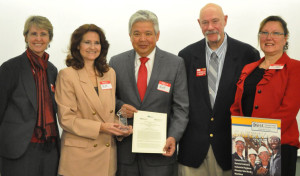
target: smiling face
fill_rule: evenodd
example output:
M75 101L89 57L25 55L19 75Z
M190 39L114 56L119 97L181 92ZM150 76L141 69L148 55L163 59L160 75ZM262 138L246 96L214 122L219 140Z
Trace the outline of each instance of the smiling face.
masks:
M98 34L98 33L90 31L83 35L82 42L81 40L79 47L78 45L78 50L79 50L82 57L85 63L89 61L93 61L97 58L99 57L101 50L100 38Z
M251 163L255 163L256 157L256 155L252 154L250 154L249 157L249 159Z
M266 151L264 151L260 153L259 156L260 160L263 162L264 162L268 161L269 157L269 153Z
M154 27L153 23L148 21L140 21L142 22L137 22L132 25L132 28L130 34L130 40L131 38L132 45L136 52L142 57L147 57L153 50L156 46L156 42L158 41L159 37L159 32L156 34L155 35Z
M243 153L244 147L245 149L244 142L240 141L237 141L236 144L236 149L237 153Z
M25 40L28 45L29 48L36 54L41 57L42 57L44 53L47 48L50 41L49 37L49 33L47 30L39 28L35 25L32 25L29 30L27 35L25 36Z
M274 21L269 21L263 26L260 32L267 32L270 34L266 36L260 35L259 39L260 43L261 50L263 51L266 56L269 56L282 55L284 46L285 46L288 37L284 35L280 35L278 36L272 35L271 37L270 33L274 33L275 32L280 33L284 33L284 31L280 22Z
M269 143L269 147L273 150L278 150L280 145L280 139L278 137L272 136L271 138L270 136Z

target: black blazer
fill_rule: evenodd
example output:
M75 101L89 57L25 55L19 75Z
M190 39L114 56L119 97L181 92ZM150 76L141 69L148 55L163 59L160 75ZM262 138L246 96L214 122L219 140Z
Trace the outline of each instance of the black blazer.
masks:
M212 145L214 154L218 163L223 170L227 170L231 169L231 124L230 107L234 101L234 99L236 88L236 82L238 81L242 68L247 64L256 61L260 58L259 52L251 46L234 39L227 36L228 45L221 77L215 102L214 109L211 108L209 96L207 76L196 77L196 69L201 68L207 68L206 64L205 39L202 40L188 46L179 52L179 56L184 59L187 72L189 97L189 122L185 132L179 144L179 154L178 159L181 164L195 168L199 167L207 155L209 145Z
M25 51L23 54L7 61L0 66L0 156L13 159L20 157L25 152L32 137L37 118L37 98L36 87L29 60ZM57 68L52 63L48 62L47 74L48 78L48 84L54 108L54 113L56 115L57 109L54 97L54 93L51 88L51 83L55 88L55 84L57 73ZM57 142L58 148L60 145L59 136L58 137ZM57 122L55 123L57 128Z

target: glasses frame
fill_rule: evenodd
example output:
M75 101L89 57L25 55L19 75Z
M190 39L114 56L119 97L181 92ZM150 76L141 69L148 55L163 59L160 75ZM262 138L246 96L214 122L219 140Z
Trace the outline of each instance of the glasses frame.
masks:
M259 31L259 36L262 38L266 38L270 35L271 38L279 38L281 35L285 35L285 33L277 32L269 32L261 31L260 33Z

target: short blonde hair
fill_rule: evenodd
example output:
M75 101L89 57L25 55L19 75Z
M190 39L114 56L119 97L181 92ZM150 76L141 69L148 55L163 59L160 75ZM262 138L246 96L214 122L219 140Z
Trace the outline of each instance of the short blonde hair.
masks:
M30 16L26 21L24 26L23 35L26 37L28 33L30 28L34 25L36 25L38 28L47 30L49 34L49 37L50 41L52 40L53 36L53 27L51 23L46 17L40 16Z

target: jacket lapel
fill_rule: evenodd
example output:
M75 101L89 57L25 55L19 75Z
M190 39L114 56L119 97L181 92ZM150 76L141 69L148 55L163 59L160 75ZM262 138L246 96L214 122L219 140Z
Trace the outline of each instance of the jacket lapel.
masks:
M35 112L37 112L37 96L36 87L33 75L31 66L29 60L26 55L26 53L25 51L22 55L21 61L22 63L22 69L21 73L22 81L24 85L25 91L27 93L28 97L34 108Z
M138 90L137 85L136 79L135 76L135 50L131 50L131 51L128 55L128 57L125 64L127 65L123 68L129 69L127 71L128 75L127 75L129 83L129 85L132 85L131 89L132 89L140 104L141 102L141 101Z
M158 79L158 77L160 73L160 67L163 63L163 57L164 57L161 51L158 47L156 47L156 51L153 65L152 72L150 78L149 83L147 87L145 95L144 100L145 101L149 95L152 89L155 89L156 84Z
M271 79L273 76L278 70L276 69L267 69L266 68L265 73L262 80L257 84L259 85L268 84ZM284 66L285 67L287 63L290 59L285 52L284 52L280 59L277 60L275 64L279 64ZM262 58L258 64L259 65L265 58Z
M227 38L227 43L228 41L227 50L225 56L225 58L221 76L220 80L217 94L215 102L215 104L220 103L222 103L223 97L223 96L227 95L226 93L231 86L231 85L235 85L241 73L240 74L239 67L237 66L238 62L235 61L240 58L239 57L239 56L235 54L237 52L233 51L237 48L232 48L232 43L231 45L232 40L228 35ZM237 80L234 80L235 76L237 79Z
M192 77L196 78L194 81L197 83L192 85L197 86L193 89L195 90L199 90L204 89L204 95L200 95L199 93L200 96L204 96L205 101L208 107L212 107L211 106L209 95L208 84L207 73L206 54L205 47L206 49L205 39L201 40L197 48L193 53L194 53L194 57L192 57L193 59L191 63L192 65L192 73L193 73ZM199 69L203 69L201 68L206 68L206 76L202 77L196 77L196 70ZM200 99L201 97L197 98Z
M90 80L89 81L88 75L85 69L79 69L81 70L77 70L80 83L81 87L87 98L90 102L90 105L94 112L97 112L104 121L107 121L108 116L105 115L104 112L105 114L104 108L96 91L93 85ZM98 92L100 84L97 77L98 87Z

